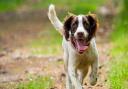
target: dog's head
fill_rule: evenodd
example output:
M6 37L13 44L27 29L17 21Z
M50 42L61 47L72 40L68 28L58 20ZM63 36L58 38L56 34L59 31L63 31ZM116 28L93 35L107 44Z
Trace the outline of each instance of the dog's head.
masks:
M98 25L98 24L95 14L91 14L87 15L77 15L79 16L72 15L67 18L64 23L64 32L65 38L68 42L69 40L69 38L71 42L75 48L79 53L83 53L89 46L91 40L95 35Z

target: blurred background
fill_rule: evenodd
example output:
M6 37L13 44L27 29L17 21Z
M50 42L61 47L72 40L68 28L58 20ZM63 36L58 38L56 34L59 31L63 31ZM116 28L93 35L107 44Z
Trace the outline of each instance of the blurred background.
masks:
M128 55L128 11L127 13L128 7L128 0L0 0L0 89L65 89L65 74L63 66L63 62L62 58L63 54L61 43L62 38L58 32L54 29L49 20L47 16L48 7L52 2L56 6L57 16L63 21L66 16L70 12L77 15L80 14L85 14L92 13L96 14L100 24L99 28L97 32L96 40L99 51L99 70L98 72L99 76L98 83L94 86L90 86L88 83L88 77L85 81L84 87L87 89L128 89L128 59L127 61Z

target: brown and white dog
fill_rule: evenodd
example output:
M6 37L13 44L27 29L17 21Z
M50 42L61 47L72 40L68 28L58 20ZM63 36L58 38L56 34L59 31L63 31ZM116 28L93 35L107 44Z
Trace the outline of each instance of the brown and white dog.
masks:
M51 22L56 29L57 30L58 30L63 37L62 45L64 50L64 58L66 73L66 89L83 89L82 85L83 83L84 78L88 72L89 67L91 66L90 80L90 84L93 85L95 85L97 81L98 60L98 52L96 47L95 38L95 34L98 27L98 23L95 15L93 14L84 15L80 15L76 16L77 15L71 15L65 20L64 24L59 20L56 14L55 10L54 5L50 5L49 8L48 16Z

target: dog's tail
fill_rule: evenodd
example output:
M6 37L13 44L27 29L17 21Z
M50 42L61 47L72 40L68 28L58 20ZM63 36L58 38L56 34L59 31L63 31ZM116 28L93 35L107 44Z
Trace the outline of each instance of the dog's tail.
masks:
M52 3L49 7L48 16L51 22L57 31L59 31L60 34L63 35L63 24L62 23L58 18L56 14L54 5Z

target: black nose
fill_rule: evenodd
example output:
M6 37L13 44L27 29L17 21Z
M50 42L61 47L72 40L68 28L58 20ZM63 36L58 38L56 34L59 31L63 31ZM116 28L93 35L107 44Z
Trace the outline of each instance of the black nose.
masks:
M79 32L77 33L78 37L83 37L84 35L84 33L83 32Z

